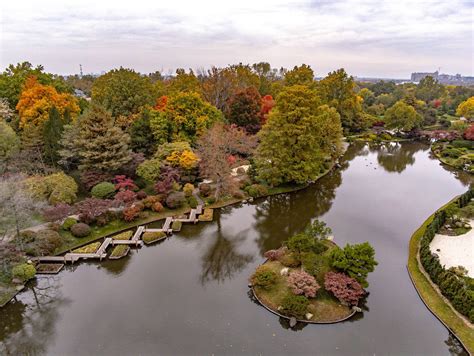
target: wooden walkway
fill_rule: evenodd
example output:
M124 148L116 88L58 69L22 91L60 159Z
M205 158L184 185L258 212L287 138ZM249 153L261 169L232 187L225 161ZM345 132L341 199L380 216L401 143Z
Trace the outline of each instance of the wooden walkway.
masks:
M179 218L167 217L162 227L163 228L149 228L145 226L138 226L138 227L131 239L127 240L114 239L109 237L105 239L95 253L77 253L71 252L61 256L43 256L31 258L32 261L36 261L40 263L48 263L53 262L66 264L68 262L73 263L81 259L97 259L101 260L107 257L107 249L109 246L124 245L132 245L139 246L143 245L143 241L141 238L144 232L163 232L170 236L173 233L172 226L173 221L180 221L184 223L196 223L199 221L198 217L203 211L203 205L199 204L196 209L191 209L188 218Z

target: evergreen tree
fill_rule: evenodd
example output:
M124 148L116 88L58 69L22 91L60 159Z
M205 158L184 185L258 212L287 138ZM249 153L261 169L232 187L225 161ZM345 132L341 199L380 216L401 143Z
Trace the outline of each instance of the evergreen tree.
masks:
M259 134L261 141L257 151L256 163L259 178L264 180L273 185L277 185L288 182L303 183L316 179L327 167L329 161L333 160L339 155L341 146L342 130L339 116L335 109L322 105L315 91L305 86L295 85L282 90L277 99L276 105L270 113L268 121L263 127Z
M49 111L49 119L45 123L43 127L44 156L46 161L47 161L52 165L56 165L59 158L59 153L58 153L60 146L59 142L64 128L64 123L60 113L55 106Z
M80 163L78 168L82 171L90 170L101 171L115 171L131 160L131 152L128 146L130 139L129 135L125 133L119 128L113 125L114 121L110 113L103 108L97 105L92 105L90 109L86 112L79 122L79 128L78 135L75 146L78 152Z
M140 152L148 156L152 155L156 149L154 136L152 130L151 132L150 123L151 113L152 109L146 108L140 112L138 119L133 122L129 129L129 133L131 138L131 147L134 152Z

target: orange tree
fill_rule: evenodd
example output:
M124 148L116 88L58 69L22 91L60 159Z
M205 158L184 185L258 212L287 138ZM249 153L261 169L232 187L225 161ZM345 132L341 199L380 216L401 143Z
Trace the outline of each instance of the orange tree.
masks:
M50 111L54 106L63 117L66 110L74 118L80 111L77 101L71 94L64 93L60 93L52 86L40 84L37 80L35 76L31 76L26 81L22 91L16 108L20 117L20 127L25 128L29 126L33 126L37 127L43 125L49 118Z

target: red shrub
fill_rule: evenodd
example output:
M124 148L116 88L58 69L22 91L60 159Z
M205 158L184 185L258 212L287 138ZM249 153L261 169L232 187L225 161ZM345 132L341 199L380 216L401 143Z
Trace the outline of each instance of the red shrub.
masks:
M147 193L145 191L141 190L137 192L137 199L142 200L146 198L147 198Z
M320 288L320 287L315 278L306 272L302 270L298 270L290 273L287 279L288 285L292 290L295 295L303 295L307 297L315 297L317 292Z
M135 184L133 180L130 178L128 178L124 175L116 175L113 181L115 184L115 189L119 191L127 190L131 190L133 191L138 190L138 188Z
M124 203L131 203L135 201L137 196L137 194L130 190L121 190L123 191L119 191L115 196L115 200L117 200Z
M337 299L344 303L348 305L357 305L360 298L364 296L365 292L361 285L354 279L344 274L345 273L328 272L325 276L324 286L326 290L332 292Z
M474 124L472 124L465 130L464 134L464 138L468 140L474 140Z
M155 212L159 212L163 210L164 209L163 205L159 202L155 202L152 206L151 209Z

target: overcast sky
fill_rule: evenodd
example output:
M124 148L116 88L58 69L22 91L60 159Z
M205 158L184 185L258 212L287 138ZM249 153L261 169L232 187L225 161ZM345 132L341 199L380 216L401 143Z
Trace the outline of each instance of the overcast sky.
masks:
M64 74L78 73L80 63L85 73L98 73L120 66L129 67L146 73L158 70L168 73L178 67L191 68L218 66L241 62L248 63L267 61L274 67L290 67L304 63L310 64L318 76L325 76L329 71L344 67L351 75L377 77L408 78L412 71L433 71L440 67L443 73L473 75L473 1L451 0L402 1L398 0L351 1L307 0L215 0L127 0L3 0L0 5L1 15L1 55L0 62L2 69L9 64L27 60L35 64L43 64L47 71Z

